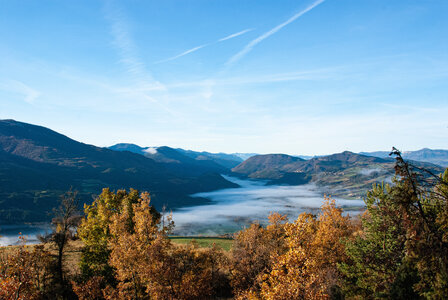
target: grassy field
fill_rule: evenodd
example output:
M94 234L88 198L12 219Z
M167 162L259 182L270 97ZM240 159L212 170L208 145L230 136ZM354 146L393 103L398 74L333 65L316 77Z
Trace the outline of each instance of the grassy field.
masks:
M74 241L70 241L67 246L64 252L64 267L70 275L74 275L79 274L79 263L81 256L82 250L84 246L83 242L79 240ZM0 247L0 256L7 256L13 253L17 250L19 246L6 246L4 247ZM44 249L50 252L53 257L57 257L57 250L55 246L49 243L44 245ZM36 245L25 245L25 249L31 252Z
M227 252L231 249L233 241L231 238L215 237L190 237L174 236L170 238L173 243L179 245L186 245L193 242L197 243L200 248L206 248L211 247L215 244ZM74 241L70 241L65 251L64 258L64 264L65 268L69 273L71 275L79 274L79 263L84 245L82 241L78 240ZM0 257L9 255L16 251L19 246L8 246L4 247L0 247ZM57 253L56 248L50 244L46 244L45 249L49 251L55 257ZM34 245L26 245L25 248L30 251L36 246Z
M169 238L171 239L171 241L176 244L188 244L193 242L197 243L199 247L203 248L212 247L214 243L215 245L219 247L226 251L230 251L232 247L233 241L234 240L230 238L214 237L187 237L177 236L173 236Z

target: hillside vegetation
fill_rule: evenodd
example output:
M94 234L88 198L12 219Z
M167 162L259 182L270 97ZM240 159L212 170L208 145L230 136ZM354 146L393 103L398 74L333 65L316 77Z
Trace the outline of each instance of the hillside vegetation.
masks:
M282 154L257 155L250 158L231 170L236 174L250 178L259 179L268 179L270 184L290 184L297 185L311 182L319 185L322 191L332 195L347 198L361 198L365 196L367 191L371 188L372 184L384 182L390 182L394 173L394 160L391 158L381 158L363 155L345 151L346 152L325 156L316 157L306 160ZM443 172L443 168L429 163L419 162L413 162L416 166L428 169L435 173L439 173Z
M311 183L318 185L320 192L338 197L357 199L364 197L374 183L390 182L393 176L394 161L390 158L382 158L346 152L325 156L315 157L308 160L283 154L253 155L200 152L165 147L141 147L131 144L117 144L108 149L80 143L47 128L10 120L0 120L0 223L17 223L43 221L49 221L49 214L61 195L71 187L79 192L80 201L88 204L106 187L115 190L126 188L133 188L151 192L153 205L160 210L165 206L167 210L208 203L207 199L189 196L192 194L239 186L222 178L221 174L267 180L267 184L282 184L297 185ZM443 171L443 167L423 162L412 162L417 166L439 173ZM426 151L418 157L426 157ZM243 162L241 157L250 157Z
M154 205L160 210L164 204L170 209L182 206L205 203L205 199L188 197L190 194L238 186L222 178L219 173L224 167L216 169L208 168L209 163L197 162L195 167L185 162L161 162L130 152L120 152L81 143L46 128L10 120L1 120L0 128L0 222L21 222L48 221L51 210L56 205L59 196L71 187L77 190L83 202L91 203L92 197L99 194L104 187L119 189L131 187L143 190L151 191Z
M85 215L78 227L78 236L83 243L69 244L72 233L63 226L77 215L66 210L71 205L62 205L59 210L62 217L53 219L57 226L45 246L2 248L0 258L0 298L7 299L280 299L444 299L448 292L448 171L440 176L423 177L396 152L397 160L395 167L398 176L393 185L376 185L369 191L365 200L367 211L356 219L346 215L336 206L334 200L327 199L318 214L302 213L296 220L290 221L283 215L273 213L266 228L256 223L235 234L231 250L227 252L216 246L201 248L196 241L185 245L175 245L168 235L174 225L169 215L162 215L153 208L148 193L119 191L115 193L107 189L90 205L85 207ZM61 237L65 237L65 250L61 252ZM62 269L58 267L59 257L65 258Z

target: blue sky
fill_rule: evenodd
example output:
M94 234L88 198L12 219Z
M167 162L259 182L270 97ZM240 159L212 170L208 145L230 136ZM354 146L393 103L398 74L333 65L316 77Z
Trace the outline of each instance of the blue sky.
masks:
M286 153L307 155L333 153L346 150L357 151L389 150L393 145L407 151L424 147L448 149L448 0L362 0L268 1L256 0L62 1L16 1L0 0L0 119L10 118L49 127L82 142L103 146L125 141L149 147L163 145L216 152Z

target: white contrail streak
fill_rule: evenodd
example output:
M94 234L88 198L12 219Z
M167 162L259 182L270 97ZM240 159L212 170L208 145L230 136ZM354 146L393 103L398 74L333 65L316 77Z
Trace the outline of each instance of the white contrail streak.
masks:
M242 31L241 31L230 35L226 37L220 39L216 42L220 42L234 38L244 34L253 30L254 29L247 29Z
M245 29L245 30L235 33L220 39L215 42L205 44L192 48L172 57L155 62L155 64L162 63L174 60L186 55L194 52L202 48L231 39L237 37L246 33L253 30L254 29Z
M280 30L287 25L291 23L312 9L320 4L326 0L317 0L303 10L300 11L290 18L284 22L280 24L253 40L248 44L239 52L230 58L226 64L230 65L236 62L246 55L247 53L251 51L254 47L265 39L274 34Z
M183 52L182 53L172 57L162 60L155 62L156 64L166 62L171 61L186 55L194 52L200 49L209 45L210 44L204 44L190 49Z

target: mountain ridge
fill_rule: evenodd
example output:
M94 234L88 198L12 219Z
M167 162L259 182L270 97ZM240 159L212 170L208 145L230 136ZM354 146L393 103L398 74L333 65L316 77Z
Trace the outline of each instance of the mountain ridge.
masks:
M375 183L386 182L390 182L394 174L394 170L395 160L391 158L382 158L354 153L349 151L345 151L340 153L324 156L319 156L306 160L283 154L261 155L252 157L231 170L237 175L249 178L268 180L268 184L288 184L297 185L307 183L313 183L318 185L323 190L335 196L351 198L360 198L364 196L366 191ZM424 167L429 169L435 173L443 172L443 168L430 163L420 162L413 162L420 167Z
M56 205L58 197L71 187L79 191L83 202L87 203L106 186L112 189L134 188L151 192L154 205L159 209L166 203L169 209L205 203L209 200L188 196L195 193L238 186L224 179L220 174L234 175L240 177L266 180L270 184L280 184L297 185L311 183L318 185L321 190L336 196L359 199L374 183L390 182L394 174L395 160L389 157L379 157L346 151L324 156L315 156L306 160L297 156L282 154L249 155L248 159L244 160L235 154L200 152L164 146L160 147L143 147L133 144L117 144L108 148L104 148L79 142L45 127L11 120L0 120L0 219L11 221L37 221L48 220L48 212ZM420 167L428 168L435 173L440 173L443 168L430 163L411 161ZM446 150L421 149L416 158L430 156L436 151L443 157ZM375 155L384 155L385 152L379 152Z
M171 159L175 156L182 160L191 159L198 161L210 161L210 166L215 163L215 168L219 165L227 169L231 169L244 161L239 155L223 153L212 153L204 151L198 152L200 151L187 150L180 148L174 148L166 146L150 147L142 147L135 144L125 143L120 143L107 147L110 149L117 151L128 151L136 153L158 160L164 160L164 156L159 154L165 154L165 158ZM171 153L167 155L166 151L171 151ZM249 156L252 154L246 154Z
M25 215L34 215L33 221L40 221L49 219L47 213L56 205L58 197L71 187L78 189L83 202L88 203L94 194L99 194L104 187L109 187L113 189L134 188L151 192L154 205L159 208L166 203L169 208L184 206L208 202L204 199L189 197L194 193L238 186L226 180L217 173L209 172L187 173L175 172L164 164L138 154L127 152L121 152L82 143L44 127L11 120L0 120L0 218L4 220L17 221L24 219L31 220Z
M413 151L402 151L402 157L406 159L417 161L432 163L446 168L448 167L448 150L423 148L422 149ZM389 157L390 151L377 151L373 152L359 152L361 154L378 157Z

